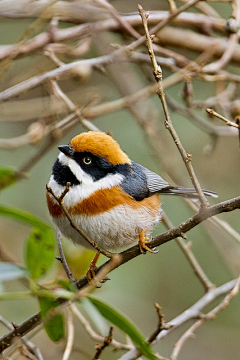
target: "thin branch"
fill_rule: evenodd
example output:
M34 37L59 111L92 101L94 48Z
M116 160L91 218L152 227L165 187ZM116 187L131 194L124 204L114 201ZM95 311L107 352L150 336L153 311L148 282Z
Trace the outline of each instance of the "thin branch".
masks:
M196 329L200 327L206 320L213 319L219 311L224 310L229 304L232 299L237 295L239 291L240 281L240 277L239 277L236 282L234 287L229 292L223 300L215 308L210 311L205 315L200 315L200 319L195 322L180 338L174 345L174 347L173 351L171 355L171 360L177 360L179 354L184 344L189 338L193 336Z
M206 108L206 112L212 116L214 116L225 122L228 126L230 126L234 127L238 129L240 128L239 124L234 123L233 121L229 120L212 109L208 108L207 110Z
M95 332L95 330L91 327L90 323L83 315L77 307L76 304L71 303L70 305L70 309L80 322L83 326L88 335L94 340L99 342L103 342L104 341L104 337ZM117 351L118 349L129 350L133 348L134 347L129 345L121 343L113 339L112 340L111 344Z
M201 312L205 307L209 305L219 297L223 295L228 294L236 285L239 279L234 279L218 287L211 290L207 293L201 298L193 305L181 314L175 318L171 320L168 324L173 326L168 330L163 330L157 337L155 341L153 341L152 345L156 344L170 333L185 323L190 320L199 318L201 316ZM117 360L130 360L137 359L141 354L136 348L131 350L125 354Z
M26 55L31 52L44 48L48 44L52 42L58 43L76 39L86 36L105 31L114 31L119 30L120 24L119 20L115 19L108 19L94 22L93 16L91 16L91 22L87 23L83 21L82 25L73 26L69 28L60 29L56 27L40 34L30 39L26 43L20 44L15 50L14 45L0 46L0 59L3 59L9 56L14 52L15 57ZM209 30L214 30L225 34L225 29L226 21L223 19L219 19L204 15L195 13L188 13L183 11L185 10L179 7L178 14L174 15L174 24L181 26L183 25L189 28L193 26L197 27L202 30L203 23ZM159 25L163 20L166 24L169 20L169 11L152 11L151 16L150 23ZM139 26L141 22L137 13L133 14L127 14L121 16L123 22L128 23L132 26ZM29 10L25 17L29 15L32 12ZM0 5L0 13L3 14L3 10L1 10L1 3ZM95 8L95 12L99 14L99 10ZM187 8L192 6L192 4L187 4ZM20 18L19 7L17 14ZM78 19L83 14L79 13ZM156 32L156 28L154 28L154 32Z
M74 335L74 327L73 323L72 312L67 308L66 307L67 317L67 341L62 360L67 360L70 358L73 347Z
M199 199L201 203L202 207L208 207L209 203L205 197L195 173L191 163L191 155L187 153L182 145L178 136L173 126L168 109L164 91L162 77L162 69L158 64L156 60L152 45L152 39L149 32L148 27L147 21L149 14L145 12L139 4L139 13L142 19L143 24L146 36L148 50L152 63L153 67L153 71L158 87L157 93L161 101L163 108L165 116L165 126L169 131L180 153L185 164L192 182L196 191L199 195Z
M100 359L100 355L101 355L104 349L110 345L112 341L113 331L113 327L111 326L109 330L109 331L108 335L104 338L104 341L102 345L97 344L96 347L96 352L94 357L93 360L97 360Z
M154 333L147 338L147 342L151 344L152 342L156 340L157 336L159 335L161 331L165 330L169 330L173 326L165 323L161 308L159 304L157 303L155 303L155 307L158 317L158 324L157 329L153 332Z
M176 227L161 234L154 237L152 241L149 245L150 248L158 246L167 242L177 237L193 228L206 219L223 212L229 212L240 208L240 196L237 197L209 207L209 208L200 210L197 214L182 223ZM8 347L10 346L13 340L17 336L23 336L29 332L41 323L40 313L35 314L13 330L7 334L0 338L0 353ZM112 267L115 268L120 266L141 254L138 244L125 251L119 254L121 258L119 262ZM86 275L77 282L78 289L82 288L89 283L88 282ZM111 260L110 260L101 266L96 270L96 274L107 266L108 266ZM213 292L215 290L211 290L211 295ZM116 256L114 254L113 258ZM210 293L208 291L207 295Z
M100 129L98 128L89 121L85 119L80 110L72 101L61 89L57 81L53 80L51 82L56 95L62 99L66 105L70 112L75 113L78 118L81 124L87 129L91 131L100 131Z
M72 273L69 268L63 251L61 238L62 236L60 231L58 227L57 229L57 240L60 257L57 257L57 261L58 259L61 263L68 278L72 283L75 283L76 280L75 279L72 274Z
M181 237L177 237L175 240L183 252L185 256L190 264L194 272L204 287L205 291L208 291L216 286L209 280L207 276L198 262L191 249L189 245L189 241L187 244L186 241L181 238L185 236L183 233ZM165 213L163 213L162 220L163 224L169 229L173 229L173 225Z
M34 359L41 360L43 360L43 357L39 348L32 342L24 336L20 338L22 342L26 347L30 353L34 355ZM10 330L14 330L15 329L15 325L14 327L13 324L1 316L0 317L0 322Z
M120 16L116 9L107 1L105 0L97 0L97 2L107 9L112 16L118 21L119 25L133 37L137 39L141 37L141 35L132 27L130 23L126 21L124 17Z
M239 37L238 30L239 32L240 20L240 1L238 0L233 0L233 7L232 16L228 23L229 24L230 22L231 30L232 34L231 34L227 44L226 50L225 51L219 60L210 64L206 65L203 70L203 71L211 73L218 72L223 68L227 66L227 65L230 61L236 49L237 44L238 44Z
M81 60L67 64L62 65L62 66L39 75L34 76L29 79L15 85L1 92L0 93L0 101L5 101L13 97L17 96L38 86L49 80L60 79L65 75L70 76L74 76L74 70L79 66L85 66L86 64L91 67L103 65L111 64L114 60L117 61L118 55L117 51L116 51L108 55L101 56L97 58L87 59Z

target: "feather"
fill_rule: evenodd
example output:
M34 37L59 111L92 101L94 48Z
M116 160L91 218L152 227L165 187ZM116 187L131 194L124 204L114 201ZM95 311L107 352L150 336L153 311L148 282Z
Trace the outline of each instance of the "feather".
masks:
M135 200L140 201L157 193L168 195L178 195L191 198L199 198L199 196L194 188L186 188L178 186L172 186L159 175L149 170L143 166L133 161L131 162L132 168L132 172L128 174L128 175L121 184L121 186L126 193L135 198ZM218 197L216 193L208 190L203 190L203 193L208 196L214 197Z

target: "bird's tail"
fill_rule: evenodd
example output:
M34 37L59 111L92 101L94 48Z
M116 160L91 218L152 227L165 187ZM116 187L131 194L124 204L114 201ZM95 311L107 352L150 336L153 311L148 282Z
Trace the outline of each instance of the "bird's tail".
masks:
M176 186L169 186L165 188L163 188L160 192L161 194L172 195L177 195L186 197L191 198L199 198L199 196L194 188L187 188ZM203 190L204 195L210 196L214 198L216 198L218 197L217 193L209 190Z

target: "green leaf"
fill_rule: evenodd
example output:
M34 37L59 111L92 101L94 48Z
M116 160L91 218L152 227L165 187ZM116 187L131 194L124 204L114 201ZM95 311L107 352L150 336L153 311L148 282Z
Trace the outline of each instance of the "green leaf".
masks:
M98 310L88 298L83 298L81 301L81 305L87 313L89 317L92 321L102 336L106 336L109 330L109 328L105 319Z
M19 175L16 171L16 170L9 168L0 168L0 190L7 187L8 186L12 184L17 180L19 179Z
M25 264L27 268L30 272L33 279L36 279L44 275L50 267L53 261L54 257L54 249L55 239L52 230L48 228L40 228L36 227L32 229L32 230L27 240L25 250Z
M45 329L49 337L52 341L56 342L60 341L63 336L64 336L64 319L62 314L58 313L53 315L54 309L59 303L54 299L50 297L40 297L39 299L41 314L41 318L42 318Z
M0 263L0 282L5 281L14 280L16 279L25 277L27 275L25 270L16 265L12 263L5 262L1 262L3 263Z
M41 228L46 228L50 229L50 226L45 223L37 218L37 217L26 211L24 211L20 209L11 208L6 206L0 206L0 215L10 217L22 222L24 222L32 226L35 226Z
M107 320L111 323L115 325L128 335L136 345L143 354L148 358L152 360L156 360L156 357L148 343L145 341L144 336L139 328L124 314L118 310L97 299L92 297L87 297L92 303Z

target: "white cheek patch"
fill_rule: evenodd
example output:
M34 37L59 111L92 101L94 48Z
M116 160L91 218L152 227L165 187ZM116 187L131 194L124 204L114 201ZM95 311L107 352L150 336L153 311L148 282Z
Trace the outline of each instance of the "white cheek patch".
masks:
M109 174L100 180L94 181L92 177L84 171L76 161L67 157L67 156L60 152L58 158L62 165L68 166L72 172L80 182L80 185L76 185L71 187L69 191L64 198L64 202L66 206L73 206L82 200L87 198L95 192L99 190L110 188L117 186L121 183L124 177L123 175L117 173L113 174ZM58 190L58 194L62 192L65 187L58 185ZM57 186L56 182L52 179L54 182L54 188L56 188ZM52 187L50 183L48 184ZM61 192L59 189L61 187Z
M89 183L93 182L93 181L92 177L82 170L82 169L78 163L74 160L68 157L62 153L60 153L58 157L59 160L62 165L68 166L72 173L73 173L80 183Z

